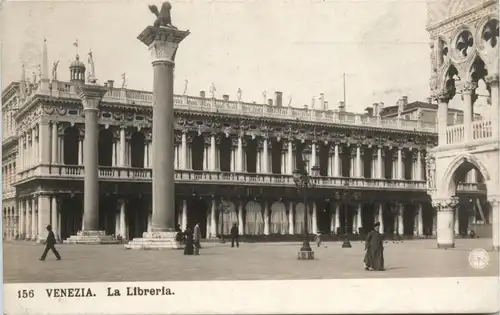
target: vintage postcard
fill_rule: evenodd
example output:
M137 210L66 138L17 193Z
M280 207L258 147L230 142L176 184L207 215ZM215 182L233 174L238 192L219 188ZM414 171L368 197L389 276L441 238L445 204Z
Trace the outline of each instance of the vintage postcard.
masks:
M499 311L500 200L499 5L497 0L282 0L270 1L196 0L138 1L4 1L0 3L0 58L2 125L3 314L178 314L489 313Z

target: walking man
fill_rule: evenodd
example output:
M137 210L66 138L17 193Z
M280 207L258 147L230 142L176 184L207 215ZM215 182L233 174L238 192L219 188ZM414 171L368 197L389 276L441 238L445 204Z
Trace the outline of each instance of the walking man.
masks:
M365 264L365 270L369 270L384 271L384 257L383 253L384 249L383 244L383 238L379 231L380 227L380 223L378 222L374 224L373 230L369 232L365 242L365 249L366 251L364 260Z
M200 244L201 238L201 232L199 224L199 222L197 222L194 228L193 234L194 246L194 251L195 255L199 255Z
M47 228L48 234L47 238L43 245L46 245L45 249L40 259L40 261L44 261L49 250L53 250L52 251L58 260L61 260L61 257L55 247L56 241L56 239L53 231L51 225L47 225L46 230Z
M231 247L234 247L234 243L236 242L236 246L239 247L239 231L238 227L236 223L234 223L232 227L230 232L231 234Z

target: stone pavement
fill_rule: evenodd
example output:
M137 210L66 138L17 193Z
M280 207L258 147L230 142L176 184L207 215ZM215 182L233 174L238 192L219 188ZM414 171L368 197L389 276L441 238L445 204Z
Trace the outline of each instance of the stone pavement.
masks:
M239 248L230 248L230 244L204 243L200 256L184 256L182 250L147 251L125 250L123 245L61 245L57 247L64 260L57 261L50 251L46 261L37 260L43 251L43 246L21 241L4 243L4 282L91 282L122 281L172 281L195 280L272 280L366 278L498 276L499 264L498 253L489 251L491 245L491 239L458 239L456 249L437 249L435 240L414 240L396 244L390 242L385 244L385 259L387 271L383 272L363 271L364 243L353 242L353 249L341 249L341 242L330 242L319 248L314 247L317 259L313 261L297 261L297 252L300 247L300 243L242 243ZM490 252L490 263L487 268L480 270L473 269L468 262L469 251L475 248L484 248Z

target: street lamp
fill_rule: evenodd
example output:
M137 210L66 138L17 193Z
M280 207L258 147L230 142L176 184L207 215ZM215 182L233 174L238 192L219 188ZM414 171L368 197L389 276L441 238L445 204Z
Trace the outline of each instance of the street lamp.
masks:
M342 244L342 248L352 248L352 246L349 239L348 232L348 203L350 196L349 188L349 184L347 180L346 180L344 184L344 190L342 193L342 198L344 201L344 239ZM359 193L355 192L352 194L354 198L358 198L358 194Z
M319 166L314 165L311 170L311 174L310 176L307 170L308 160L309 155L311 150L305 149L302 152L302 165L297 166L300 167L293 171L293 179L295 184L299 190L303 189L304 217L304 239L301 248L299 252L298 258L302 260L307 260L314 259L314 253L311 248L309 242L308 220L307 216L308 212L307 203L307 198L308 188L311 188L314 184L312 177L318 176L319 172Z

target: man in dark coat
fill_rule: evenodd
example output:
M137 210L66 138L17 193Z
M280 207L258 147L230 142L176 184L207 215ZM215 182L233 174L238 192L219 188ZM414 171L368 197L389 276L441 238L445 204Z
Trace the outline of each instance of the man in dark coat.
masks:
M374 226L372 231L368 233L365 243L365 249L366 251L364 260L365 264L365 270L370 270L383 271L384 269L383 242L383 238L379 231L380 227L380 223L378 221Z
M230 232L231 234L231 247L234 247L234 243L236 242L236 246L239 247L239 231L238 227L236 223L234 223L232 227Z
M184 255L193 255L194 251L194 244L193 237L193 233L190 228L187 228L185 232L184 231L185 237L185 242Z
M53 233L51 225L48 225L46 228L48 232L48 235L46 240L44 243L46 246L44 251L40 259L42 261L44 261L49 250L53 250L52 251L58 260L61 260L61 256L55 248L56 240L54 233Z

